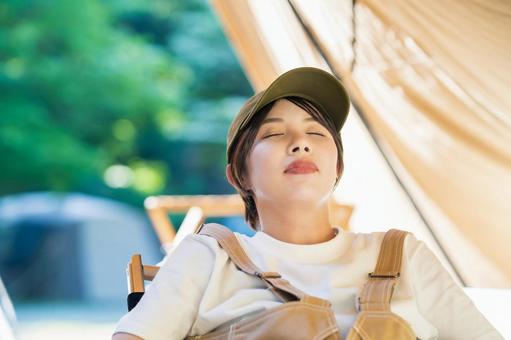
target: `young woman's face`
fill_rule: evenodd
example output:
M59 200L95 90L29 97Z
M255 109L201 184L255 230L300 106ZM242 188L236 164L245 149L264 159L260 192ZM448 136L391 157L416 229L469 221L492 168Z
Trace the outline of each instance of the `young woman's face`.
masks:
M247 161L248 181L249 187L255 194L256 200L282 202L286 200L301 201L319 205L324 203L330 197L336 179L337 151L335 142L329 131L312 117L309 113L286 99L281 99L276 102L268 113L257 133L251 152ZM292 162L303 159L315 163L316 171L292 170L286 170Z

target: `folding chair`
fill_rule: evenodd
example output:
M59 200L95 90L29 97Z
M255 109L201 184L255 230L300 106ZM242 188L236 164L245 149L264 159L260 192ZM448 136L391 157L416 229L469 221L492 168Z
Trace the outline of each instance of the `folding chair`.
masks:
M169 254L181 241L188 234L195 233L204 222L207 217L244 216L244 205L241 197L237 194L229 195L198 195L154 196L146 198L144 205L163 249L165 254ZM134 308L145 292L145 281L152 281L159 269L159 265L143 265L140 254L133 254L127 267L128 295L128 311ZM329 204L330 220L331 224L338 226L345 230L349 230L349 223L354 207L331 200ZM187 213L177 232L169 217L169 213L183 213Z

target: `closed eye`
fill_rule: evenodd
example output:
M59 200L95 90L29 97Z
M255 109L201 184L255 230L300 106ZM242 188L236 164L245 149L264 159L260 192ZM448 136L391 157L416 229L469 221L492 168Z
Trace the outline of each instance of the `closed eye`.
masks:
M264 137L263 138L263 139L266 138L273 136L282 135L284 134L281 133L279 134L271 134Z
M325 137L325 135L321 133L314 132L311 132L307 134L317 135ZM278 133L280 134L271 134L264 137L263 138L263 139L266 138L274 136L283 135L283 133Z

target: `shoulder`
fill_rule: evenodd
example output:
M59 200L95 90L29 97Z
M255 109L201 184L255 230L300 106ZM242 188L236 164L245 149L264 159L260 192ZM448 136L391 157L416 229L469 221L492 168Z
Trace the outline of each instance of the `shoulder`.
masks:
M352 238L352 243L355 248L375 248L379 250L382 244L385 235L388 231L375 231L373 232L364 233L352 232L345 232L346 235ZM403 253L409 258L413 257L420 249L425 246L424 242L416 237L414 233L400 228L391 228L396 229L403 231L407 233L404 240Z
M171 247L171 248L165 258L158 264L164 268L176 266L178 265L190 268L198 266L203 267L205 266L212 267L215 260L222 251L223 251L214 238L201 234L194 233L186 235L177 245Z
M194 254L194 256L201 256L205 257L214 258L220 255L225 255L225 252L214 237L199 233L192 233L194 234L189 234L183 238L181 242L174 248L168 256L169 257L175 253L181 254L183 253ZM203 226L214 225L219 226L225 228L226 230L231 231L227 227L217 223L207 223ZM241 235L235 232L231 232L239 239Z

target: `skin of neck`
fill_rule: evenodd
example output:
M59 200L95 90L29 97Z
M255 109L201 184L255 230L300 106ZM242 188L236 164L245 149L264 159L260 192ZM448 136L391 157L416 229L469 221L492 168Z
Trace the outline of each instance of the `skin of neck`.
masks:
M274 238L284 242L298 244L314 244L328 241L334 237L335 233L333 228L329 221L328 205L326 201L312 207L310 202L299 202L287 200L285 204L276 204L273 202L256 202L259 219L259 230L269 235Z

